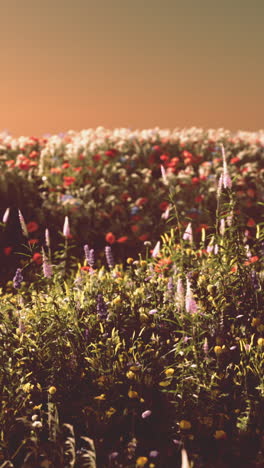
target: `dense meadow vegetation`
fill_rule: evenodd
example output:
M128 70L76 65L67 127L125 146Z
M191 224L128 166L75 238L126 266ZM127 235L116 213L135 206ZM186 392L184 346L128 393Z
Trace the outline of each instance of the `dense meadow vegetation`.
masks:
M100 128L44 138L22 137L16 139L3 134L0 139L0 229L1 265L0 384L1 398L0 421L0 468L96 468L189 468L262 467L264 463L264 270L263 266L264 134L192 129L170 131L157 129L140 131L118 129L111 131Z

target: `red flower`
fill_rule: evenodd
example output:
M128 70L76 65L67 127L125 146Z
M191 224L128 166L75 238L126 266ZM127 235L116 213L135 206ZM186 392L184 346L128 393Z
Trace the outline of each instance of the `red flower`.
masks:
M133 233L137 233L139 230L139 226L137 225L133 225L132 224L131 229Z
M203 195L199 195L195 197L194 201L197 203L199 203L203 201L204 197Z
M234 164L240 161L240 158L238 157L233 157L232 159L231 157L230 163L233 164Z
M254 227L256 224L253 218L249 218L249 220L248 220L246 225L249 227Z
M69 186L73 184L76 180L76 178L75 177L65 176L63 177L64 183L65 186Z
M141 206L148 202L148 198L144 197L140 198L138 198L135 203L136 206Z
M8 246L9 247L5 247L3 250L5 255L8 256L10 255L13 249L12 247Z
M28 242L30 245L34 245L38 243L40 241L37 239L29 239Z
M110 245L111 244L115 243L116 239L116 237L112 232L108 232L105 237L106 243L107 241Z
M245 261L244 264L246 266L252 263L254 263L258 261L259 259L259 257L257 256L252 256L252 257L248 259L250 260Z
M192 183L193 185L198 184L199 184L200 181L198 177L193 177L192 179Z
M167 207L168 209L169 203L165 201L163 203L162 201L159 205L159 209L162 211L166 211Z
M105 151L105 155L108 157L113 158L118 154L118 150L114 149L110 149L110 150Z
M31 233L36 231L39 229L39 225L36 222L32 221L28 223L27 222L27 226L26 224L28 232Z
M160 157L160 160L164 162L167 162L169 159L168 155L164 154L163 153Z
M51 168L50 171L51 174L60 174L62 171L62 169L58 167L53 167L55 168Z
M147 241L145 240L149 239L149 234L144 234L140 236L139 235L139 240L142 241Z
M97 162L101 160L101 155L100 154L96 154L92 156L92 159Z
M39 153L38 151L32 151L29 155L30 158L33 159L38 157Z
M66 162L62 164L62 168L65 169L69 168L70 166L71 165L67 162Z
M42 256L41 254L36 252L33 256L32 259L37 265L41 265L42 263Z
M128 237L127 236L123 236L117 239L118 244L119 243L123 243L127 241L128 239Z

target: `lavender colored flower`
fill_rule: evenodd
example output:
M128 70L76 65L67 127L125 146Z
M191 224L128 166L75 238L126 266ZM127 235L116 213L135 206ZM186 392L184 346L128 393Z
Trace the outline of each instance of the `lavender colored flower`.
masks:
M68 216L65 216L64 224L63 229L63 233L64 237L68 238L71 237L70 227L69 223L69 219Z
M4 215L3 216L2 221L5 225L7 223L9 216L10 212L10 208L7 208L5 211Z
M155 258L157 257L160 251L160 241L158 241L155 246L152 252L152 257Z
M169 183L166 173L166 171L163 165L161 165L160 168L161 169L161 173L164 185L168 185Z
M226 159L225 150L223 144L221 144L222 153L223 161L223 175L222 180L223 186L225 189L227 188L231 189L232 185L232 182L230 176L228 172Z
M191 244L193 241L193 237L192 226L190 222L187 226L185 231L183 235L183 240L186 240L190 242Z
M160 453L156 450L151 450L149 453L149 457L154 458L156 458L159 454Z
M188 278L187 281L186 291L185 302L185 308L187 313L191 313L192 314L197 313L197 311L198 311L196 302L193 296L193 293L191 288L191 284Z
M47 278L51 278L51 277L53 273L52 269L52 265L49 263L43 249L42 254L43 262L42 264L44 277Z
M177 301L180 307L183 308L184 304L185 297L185 293L183 285L182 279L179 277L177 281L177 287L176 291L177 295Z
M28 237L29 236L26 224L23 216L20 210L18 210L18 214L21 227L23 233L25 237Z
M203 350L205 355L207 356L209 351L208 340L209 339L205 338L203 346Z
M86 261L89 263L89 248L88 244L85 244L83 248L84 249L84 253Z
M147 313L150 315L154 315L159 311L156 309L152 309Z
M251 279L252 285L254 289L259 289L260 286L259 283L257 274L255 270L252 270L251 275Z
M152 411L151 410L147 410L145 411L141 414L141 416L144 420L145 419L149 417L152 413Z
M94 249L90 249L89 252L88 259L88 263L92 268L95 262Z
M115 265L114 259L112 254L112 250L110 246L106 246L105 249L105 254L107 262L109 268L113 268Z
M47 247L50 247L50 237L48 228L46 228L45 231L45 240Z
M19 289L21 286L22 281L23 281L22 271L19 267L16 271L16 273L13 279L13 284L14 288Z
M99 318L104 319L106 319L108 314L107 311L107 307L102 294L98 294L97 299L97 301L96 310L99 317Z

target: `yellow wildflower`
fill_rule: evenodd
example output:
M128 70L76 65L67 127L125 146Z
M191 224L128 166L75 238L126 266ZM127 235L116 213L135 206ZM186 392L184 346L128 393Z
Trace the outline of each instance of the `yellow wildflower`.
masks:
M52 395L56 393L57 389L55 386L51 386L50 388L49 386L48 392L51 396Z
M144 467L148 461L148 458L146 457L140 456L142 457L138 457L136 461L136 466L137 468Z
M179 423L179 425L180 429L185 430L189 430L191 428L191 424L190 421L186 420L181 420Z

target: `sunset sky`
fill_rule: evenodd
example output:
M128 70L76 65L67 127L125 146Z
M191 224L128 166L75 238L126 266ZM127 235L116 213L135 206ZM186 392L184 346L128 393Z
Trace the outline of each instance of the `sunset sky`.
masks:
M264 128L264 45L263 32L264 0L199 0L44 0L10 0L1 3L0 12L1 23L0 34L1 70L0 103L0 131L6 129L13 135L40 135L103 126L107 128L124 127L139 129L155 127L168 128L196 126L207 128L223 127L232 130L258 130Z

